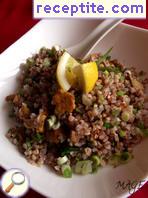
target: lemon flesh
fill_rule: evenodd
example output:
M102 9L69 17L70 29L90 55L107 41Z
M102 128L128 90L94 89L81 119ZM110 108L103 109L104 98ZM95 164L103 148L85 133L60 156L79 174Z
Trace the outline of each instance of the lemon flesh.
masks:
M64 91L68 91L75 82L76 80L76 76L74 72L73 73L73 68L79 65L79 64L69 53L65 52L64 52L60 59L58 64L56 73L57 79L58 82L60 86Z
M84 93L88 93L89 92L93 89L98 78L98 68L96 62L91 62L87 63L80 65L78 70L77 73L79 81L79 84Z

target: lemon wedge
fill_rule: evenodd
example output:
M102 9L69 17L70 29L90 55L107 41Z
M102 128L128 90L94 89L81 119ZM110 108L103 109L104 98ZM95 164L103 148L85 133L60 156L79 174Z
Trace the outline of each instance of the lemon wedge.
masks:
M96 82L98 78L98 68L96 62L90 62L88 63L82 64L77 68L77 72L76 72L78 76L80 88L82 89L84 93L88 93L89 92L93 89Z
M75 67L79 65L79 64L68 52L64 52L62 56L60 58L57 68L56 74L57 80L60 86L64 91L68 91L73 84L74 84L76 80L76 76L73 70L74 68Z
M79 86L82 90L85 94L86 93L90 92L93 88L98 78L98 68L96 62L92 62L81 64L74 59L68 52L64 52L62 56L60 58L57 68L56 74L57 80L60 86L64 91L68 91L71 87L72 86Z

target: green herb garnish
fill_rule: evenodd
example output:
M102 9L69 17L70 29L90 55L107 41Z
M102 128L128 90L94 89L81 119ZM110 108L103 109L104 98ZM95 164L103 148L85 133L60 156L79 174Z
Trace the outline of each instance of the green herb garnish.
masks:
M124 164L130 161L132 158L133 157L132 154L126 151L125 151L121 153L117 153L113 154L109 161L110 164L114 166L118 166L120 164Z
M32 147L32 140L28 138L26 138L26 142L25 142L27 146L28 149L31 149Z
M123 138L126 136L126 132L122 130L120 130L119 135L122 139Z
M120 80L123 81L125 80L125 76L123 75L121 75Z
M130 115L128 111L124 111L123 113L122 111L121 117L124 122L128 122L130 118Z
M113 128L112 124L107 122L105 122L104 125L105 128L108 129Z
M117 116L120 114L121 110L118 108L114 108L112 111L112 115L116 117Z
M103 72L106 77L110 76L109 75L109 74L108 70L106 70Z
M110 66L106 67L99 67L99 71L106 72L104 71L113 72L116 74L121 73L121 69L118 67L116 66L112 67L114 66Z
M61 152L61 155L59 156L64 156L68 154L70 154L70 152L75 152L81 150L77 147L65 147L67 148L63 148Z
M26 62L27 62L27 66L32 66L36 63L35 62L34 58L30 57L31 58L28 58Z
M117 94L117 96L121 96L125 95L125 92L123 91L118 91Z
M78 113L83 114L81 110L77 108L74 110Z
M113 47L109 49L104 55L100 56L96 63L99 65L99 64L108 59L110 59L110 56L109 55L112 50Z
M138 109L137 108L133 108L133 113L136 114L138 113Z
M38 142L42 142L44 139L44 135L39 133L36 133L35 137L34 135L34 140Z
M104 96L101 94L100 93L98 102L101 104L103 104L105 100Z
M138 128L142 129L146 128L145 127L143 122L139 122L138 124Z
M124 152L122 153L121 153L120 157L120 161L124 163L129 161L132 157L132 155L128 152Z
M101 165L101 161L99 156L95 155L93 155L91 159L93 163L92 164L92 173L96 173Z

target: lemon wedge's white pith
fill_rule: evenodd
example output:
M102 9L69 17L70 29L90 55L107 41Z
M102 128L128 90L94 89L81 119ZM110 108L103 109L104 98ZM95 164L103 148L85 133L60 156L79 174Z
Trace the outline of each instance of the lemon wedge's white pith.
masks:
M74 78L73 69L76 66L80 64L69 54L70 53L64 52L59 61L56 73L57 79L60 86L64 91L68 91L72 85L72 82Z

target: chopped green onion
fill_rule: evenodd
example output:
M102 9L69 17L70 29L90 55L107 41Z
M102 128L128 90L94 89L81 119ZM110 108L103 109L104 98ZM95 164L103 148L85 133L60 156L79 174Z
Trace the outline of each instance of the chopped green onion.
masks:
M52 57L53 56L55 52L51 49L47 50L47 53L49 57Z
M113 155L112 156L109 161L110 164L114 166L118 166L119 164L123 164L129 162L129 160L131 160L133 156L132 155L132 154L126 151L125 151L121 153L116 153Z
M34 140L38 142L40 142L44 140L44 135L39 133L36 133L35 137L34 135Z
M66 178L71 178L72 176L72 170L70 166L66 164L64 164L63 166L62 164L61 171L62 171L62 175Z
M139 122L138 124L138 128L142 129L146 128L145 127L143 122Z
M110 48L104 55L100 56L97 62L98 65L109 58L111 57L109 55L112 50L112 48Z
M113 128L112 124L107 122L105 122L104 125L105 128L108 129Z
M102 73L104 73L107 78L109 76L109 72L106 70Z
M82 98L80 94L78 93L75 97L75 103L78 104L80 103Z
M122 96L126 93L123 91L118 91L117 94L117 96Z
M93 166L92 164L92 173L97 173L99 168L101 167L99 166L98 166L94 164Z
M78 113L82 114L82 111L80 109L76 108L75 111Z
M80 174L86 175L87 174L92 173L92 161L90 160L85 160L81 161L78 161L75 166L75 173Z
M74 169L75 173L77 174L81 174L84 162L82 161L78 161L75 166Z
M99 71L105 72L106 70L109 71L109 68L108 70L109 67L103 67L99 66Z
M144 134L140 128L136 127L135 130L136 133L143 137L144 135Z
M127 163L131 158L132 160L132 155L128 152L122 152L120 156L120 162L123 163Z
M138 113L138 109L137 108L133 108L133 113L136 114Z
M120 130L119 135L122 139L123 138L126 136L126 132L122 130Z
M93 163L94 164L98 166L99 166L101 162L99 157L97 155L93 155L91 159L92 159Z
M49 58L45 58L43 62L43 66L45 67L49 67L50 66L50 62Z
M148 129L146 128L145 127L143 122L139 122L137 127L142 131L143 135L147 137L148 135Z
M116 167L117 166L119 165L120 157L121 156L117 153L115 154L113 154L109 160L109 164L110 164Z
M57 160L57 164L59 165L63 165L64 164L68 161L68 157L66 156L62 156L64 157L58 157Z
M97 155L93 155L91 159L93 163L92 166L92 172L95 173L98 171L99 167L101 162L99 157Z
M88 160L87 159L83 165L82 171L82 175L86 175L87 174L92 173L92 161Z
M125 111L123 113L122 111L121 117L123 121L128 122L130 118L130 116L129 112Z
M123 75L121 75L120 80L123 81L125 80L125 76Z
M101 104L103 104L105 100L104 96L101 94L99 96L99 101L97 101Z
M112 67L114 66L109 66L107 67L99 67L99 70L103 72L107 70L109 72L115 72L113 73L117 74L121 73L121 69L118 67L116 66Z
M28 149L31 149L32 147L32 141L28 138L27 138L25 143L26 143Z
M103 68L104 66L104 64L102 62L99 66Z
M71 153L69 152L75 152L81 150L77 147L67 147L63 149L62 148L61 155L61 156L65 156L66 155Z
M101 84L97 84L97 87L100 91L103 87L103 85Z
M47 48L46 47L42 47L41 49L40 47L39 53L41 53L41 54L45 52L46 52ZM50 49L49 48L49 50L50 50Z
M35 62L33 58L28 58L27 61L27 66L33 66Z
M32 148L31 142L26 142L27 148L30 149Z
M115 117L119 115L121 111L121 109L117 108L113 108L112 113L113 117L114 115Z
M120 68L116 66L114 67L112 67L111 72L114 72L116 74L121 73L121 68Z

